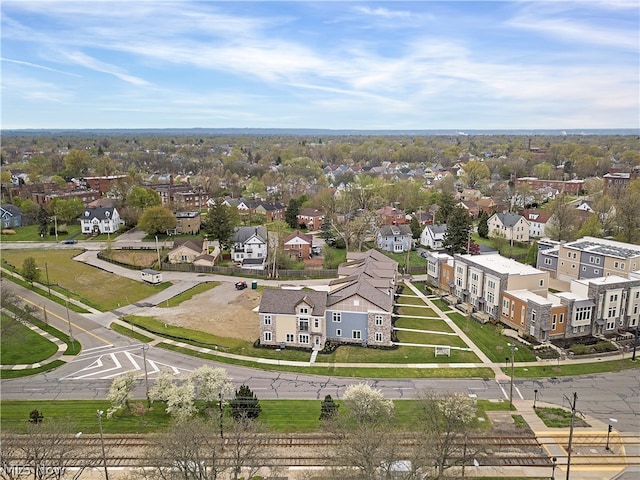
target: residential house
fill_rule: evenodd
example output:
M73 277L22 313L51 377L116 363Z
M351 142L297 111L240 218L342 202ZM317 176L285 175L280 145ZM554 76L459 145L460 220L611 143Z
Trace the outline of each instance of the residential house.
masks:
M517 331L521 335L525 334L533 336L540 341L545 342L551 339L564 337L566 324L567 308L557 299L549 298L522 288L522 290L508 290L503 293L502 304L500 312L500 321L505 325Z
M509 241L528 242L530 237L529 228L529 223L525 218L520 215L507 212L509 213L496 213L488 219L489 237L502 237Z
M265 216L268 222L272 222L278 220L284 220L285 213L286 209L285 205L278 202L269 202L259 201L255 207L253 211L257 214Z
M311 257L313 245L313 236L310 234L301 233L300 231L295 231L283 239L284 252L298 259L305 259Z
M427 225L422 232L420 238L420 244L433 250L439 250L443 248L443 244L444 238L446 234L447 228L447 224L442 224L440 225Z
M191 211L189 212L176 212L175 215L177 222L175 230L177 234L197 234L200 232L201 224L201 216L199 211Z
M445 253L432 251L427 253L427 283L444 294L450 293L454 285L453 264L454 266L453 257Z
M262 226L254 227L243 227L236 227L231 238L232 245L231 252L233 261L239 263L244 267L251 268L263 268L267 258L268 246L268 236L266 228Z
M608 173L603 176L604 184L604 193L613 197L618 197L623 195L629 183L640 176L640 167L636 167L630 172L612 172Z
M539 179L535 177L522 177L515 180L516 187L527 186L533 191L537 191L549 187L551 187L563 193L574 195L577 195L584 187L584 180L580 180L574 179L565 181L561 180Z
M465 200L467 201L459 201L456 206L463 208L468 214L474 218L477 218L481 210L479 206L476 202L469 200Z
M108 234L117 232L123 223L120 218L118 211L115 207L105 208L97 207L99 208L85 208L80 217L81 229L82 233L87 234Z
M376 241L377 247L383 250L396 253L405 252L409 251L412 247L413 241L410 225L403 224L401 225L385 225L379 228L376 237Z
M187 263L192 264L201 256L209 254L209 245L207 239L199 238L176 238L173 243L173 248L168 254L168 261L173 264L182 263ZM213 265L213 259L210 264Z
M574 241L556 245L550 248L538 251L537 262L537 267L549 271L553 277L565 281L602 277L613 275L629 277L631 273L640 269L640 246L612 240L590 237L584 237Z
M19 208L14 205L10 204L7 204L0 206L0 217L2 224L2 229L11 229L16 228L22 226L22 214Z
M474 189L465 188L461 192L456 193L456 199L460 201L470 201L475 202L482 197L480 190Z
M482 210L489 215L491 215L497 211L502 209L501 205L500 205L491 197L483 197L475 201L475 203L481 212Z
M106 196L112 188L122 182L132 180L128 175L111 175L109 176L100 176L84 177L80 179L81 188L98 191L101 196Z
M320 230L325 217L324 211L313 208L304 208L299 211L297 217L297 221L299 226L304 226L310 231L316 231Z
M529 224L529 234L530 238L540 238L545 236L545 229L551 215L550 213L545 211L532 209L526 209L521 212L521 214Z
M405 212L401 210L390 206L386 206L375 211L377 216L380 220L382 224L387 225L401 225L407 223L406 217L407 217Z
M258 311L260 318L260 344L276 346L281 348L292 347L321 350L325 347L327 342L368 346L392 346L392 318L397 276L397 263L375 250L371 250L362 254L348 254L348 260L339 267L339 278L330 282L327 291L272 289L264 290Z

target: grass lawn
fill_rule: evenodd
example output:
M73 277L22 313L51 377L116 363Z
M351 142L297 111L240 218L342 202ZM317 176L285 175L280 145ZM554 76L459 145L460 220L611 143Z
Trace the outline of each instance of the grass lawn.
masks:
M56 360L54 361L36 368L31 369L13 370L0 370L0 379L7 379L25 377L52 370L66 363L61 360Z
M25 258L33 257L40 268L47 266L51 288L69 295L98 310L105 311L116 309L121 304L130 304L148 297L166 288L170 284L166 283L158 286L154 286L122 277L110 273L73 260L73 257L79 254L81 250L4 250L3 255L3 261L21 270ZM44 270L40 278L41 283L47 282Z
M467 348L466 343L456 336L448 335L442 335L418 332L398 331L397 334L398 338L398 342L404 343L425 344L444 345Z
M109 328L114 331L128 337L138 340L143 343L149 343L154 339L132 330L114 322L110 324Z
M3 234L1 237L2 241L11 242L23 241L46 242L56 242L56 238L55 235L49 235L41 238L38 233L39 225L31 225L13 229L16 234ZM79 224L68 224L64 228L60 223L58 226L58 240L59 242L76 235L75 239L80 239L81 227ZM66 233L62 233L63 227ZM84 239L83 234L81 239Z
M189 300L194 296L212 289L220 285L220 282L208 282L204 283L201 283L190 289L156 306L162 308L166 308L175 307L179 305L183 302Z
M0 419L4 431L20 431L27 422L30 413L34 408L44 415L44 421L53 420L69 422L71 431L81 431L87 434L98 434L96 410L109 410L109 402L105 400L73 400L59 401L0 401L1 412ZM319 419L322 400L260 400L262 411L258 420L270 431L282 433L305 433L318 431L320 424ZM147 433L161 430L170 424L171 419L164 411L164 405L160 402L153 402L150 410L143 408L147 403L140 399L134 401L130 412L118 412L111 418L103 417L102 424L104 434L133 433ZM408 430L415 426L415 413L420 404L419 400L395 400L395 417L398 425ZM494 402L477 401L478 416L485 416L486 405ZM494 410L500 403L489 407ZM508 402L503 409L508 411ZM334 399L339 404L340 400Z
M640 367L640 362L632 362L630 358L625 359L593 362L584 364L554 365L550 361L546 365L514 368L514 376L521 378L548 377L559 376L570 376L591 374L595 373L612 372ZM505 373L510 374L510 369L501 368Z
M1 354L0 363L3 365L8 365L31 364L43 361L50 357L58 351L57 345L32 330L3 312L0 319L1 325L0 348Z
M402 317L398 317L395 322L395 326L399 328L405 328L421 330L427 330L454 333L450 326L443 320L418 318Z
M502 362L511 357L511 350L507 343L512 343L515 341L500 334L498 329L493 324L481 324L459 313L452 313L448 315L469 337L485 354L490 359L495 362ZM518 349L515 353L514 358L516 362L535 361L536 359L534 353L526 346L518 343Z
M438 308L444 312L448 311L452 309L452 307L443 300L441 299L433 299L432 301Z
M572 413L570 411L560 408L554 408L540 407L535 410L537 415L544 423L547 427L554 428L566 428L570 427ZM574 427L589 427L589 424L576 415L574 419Z
M410 316L417 317L438 317L434 311L426 306L422 307L416 306L402 306L398 308L398 314L405 316L412 317Z

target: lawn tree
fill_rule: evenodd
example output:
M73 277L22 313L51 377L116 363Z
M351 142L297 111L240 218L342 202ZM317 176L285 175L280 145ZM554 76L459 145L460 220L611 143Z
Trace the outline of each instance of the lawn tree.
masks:
M434 475L429 478L441 479L446 477L447 470L464 462L468 464L470 459L477 458L481 453L467 445L465 436L471 431L475 421L476 406L472 400L463 394L439 394L432 392L427 392L420 396L415 425L419 428L416 435L418 442L421 438L424 443L416 445L418 448L428 453L429 458L422 457L425 466L435 466ZM414 458L420 458L419 452Z
M462 177L467 187L475 189L481 187L490 177L490 171L486 164L482 162L474 160L470 160L463 168L463 173Z
M128 411L130 408L130 401L132 398L132 392L136 382L135 372L129 372L115 377L111 384L107 397L112 406L107 413L108 418L119 409L124 408Z
M526 257L524 263L532 266L535 267L537 263L537 258L538 250L539 250L537 241L534 240L531 244L527 251Z
M319 419L322 421L330 420L334 419L338 412L339 406L340 405L336 404L331 395L326 395L321 405L321 411Z
M172 391L175 386L174 384L175 376L174 372L171 369L165 368L160 370L156 378L154 386L149 391L149 396L152 401L161 401L165 403L167 402Z
M191 417L197 413L197 409L195 405L195 385L189 380L188 380L179 385L175 385L170 389L166 403L166 412L178 419L185 419Z
M64 157L64 161L66 169L66 173L71 177L76 177L83 176L87 173L91 159L89 153L85 150L71 149Z
M604 234L601 224L596 214L592 214L583 222L580 228L577 233L577 238L588 236L602 238Z
M128 207L133 208L141 212L142 211L149 207L161 205L161 198L159 193L152 189L142 187L134 185L129 190L126 195L125 205Z
M40 271L37 265L34 257L29 256L24 259L21 272L24 279L32 285L36 281L38 280L40 275Z
M168 208L161 206L152 206L144 210L138 221L138 228L146 232L150 235L162 234L166 234L168 230L174 229L177 224L176 218Z
M618 237L622 241L630 243L635 243L640 237L640 194L636 192L630 184L625 194L619 197L616 202L616 221L619 231ZM636 179L637 185L640 186L640 182Z
M568 203L566 195L562 194L555 199L552 203L550 211L551 215L546 225L545 230L546 235L552 240L559 241L569 241L574 239L578 217L574 206Z
M7 427L3 427L2 444L0 451L0 467L2 471L2 478L6 480L25 479L27 471L30 480L60 480L67 479L76 480L82 476L86 469L94 467L101 463L102 457L97 445L89 446L85 443L80 443L74 434L73 421L69 419L62 421L52 421L47 419L41 422L26 422L19 430L10 432Z
M223 400L234 392L233 386L230 378L226 370L222 368L214 368L204 365L193 371L189 377L196 389L196 397L205 401L208 406L213 406L214 402L219 402L218 406L220 411L222 411L222 404Z
M471 218L465 209L459 206L455 206L451 211L447 220L447 230L444 236L443 243L443 247L452 255L459 253L466 253L469 243L471 227Z
M261 407L258 398L247 385L243 384L236 390L234 398L230 402L231 414L233 418L237 420L248 419L255 419L261 414Z
M84 208L84 204L80 198L73 198L72 199L66 200L58 199L53 206L53 213L62 221L66 223L70 223L82 214Z
M299 228L298 221L297 217L299 213L301 204L307 199L302 197L300 198L292 198L289 202L285 211L285 221L290 228L294 229Z
M488 213L483 210L480 212L477 230L479 237L484 238L488 238L489 232L488 221L490 217L489 217Z
M237 208L227 206L221 198L216 200L214 204L209 207L203 226L203 230L214 240L217 240L223 249L228 246L233 235L235 227L239 224L240 220Z
M175 421L163 432L150 436L149 446L145 449L143 467L134 472L133 478L153 480L216 480L220 478L226 478L225 474L230 468L230 462L224 452L223 439L210 433L216 429L209 420L198 418L191 418Z
M327 452L335 465L334 478L366 480L377 478L386 478L388 468L401 458L400 443L397 436L398 432L394 423L394 410L393 401L385 399L381 392L365 384L355 384L346 388L339 413L323 422L323 426L329 435L339 440L335 448Z
M45 208L40 207L37 213L36 220L38 227L38 234L40 237L44 237L48 235L49 229L49 217L47 212Z
M422 228L419 222L418 217L415 213L411 219L410 226L412 234L413 239L419 239L421 235L422 231Z
M440 194L436 203L438 209L435 215L434 219L434 223L439 225L447 222L447 220L455 205L455 198L452 193L443 190Z

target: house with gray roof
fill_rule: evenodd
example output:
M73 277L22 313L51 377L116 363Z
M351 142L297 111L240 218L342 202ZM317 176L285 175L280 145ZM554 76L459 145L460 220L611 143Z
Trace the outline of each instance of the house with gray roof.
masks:
M123 223L120 218L118 211L115 207L98 207L96 208L85 208L80 218L81 228L82 233L87 234L98 234L113 233L117 232Z
M22 214L19 208L14 205L10 204L6 204L1 206L0 207L0 218L2 222L2 229L11 229L22 226Z
M400 225L384 225L378 229L376 236L376 241L377 247L383 250L396 253L405 252L409 251L411 249L413 240L410 225L406 224Z
M433 250L441 250L443 247L443 243L447 230L447 224L441 224L439 225L427 225L422 232L420 238L420 244Z
M487 222L489 229L489 237L493 238L498 237L502 237L509 241L528 242L530 238L530 226L528 221L523 216L509 212L505 213L496 213L489 218Z
M350 259L339 267L339 278L329 282L328 291L273 289L265 290L258 310L260 318L260 342L264 345L322 350L328 342L369 346L392 346L392 318L397 276L397 263L374 250L370 251Z
M263 269L267 258L268 248L268 236L266 228L262 226L243 226L235 228L231 238L232 247L231 248L232 260L248 268L255 269Z

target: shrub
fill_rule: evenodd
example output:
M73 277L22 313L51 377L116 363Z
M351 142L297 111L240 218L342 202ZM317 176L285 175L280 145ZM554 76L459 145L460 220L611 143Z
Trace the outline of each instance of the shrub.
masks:
M4 229L0 232L4 235L14 235L16 234L15 230L11 229Z

